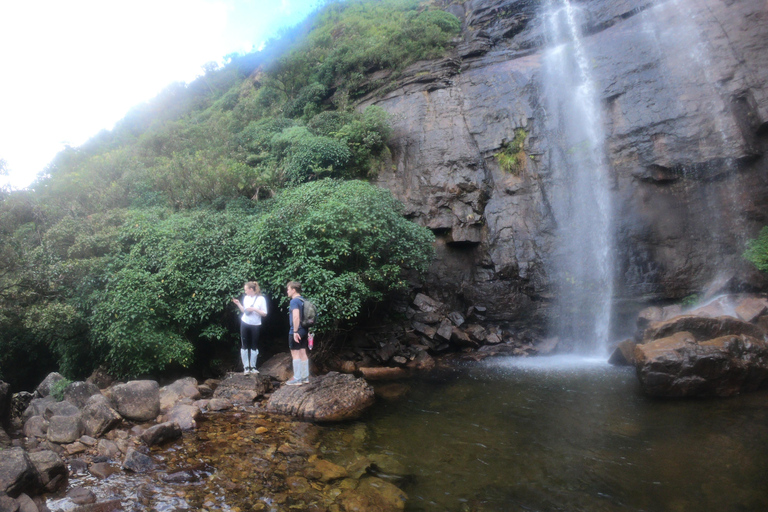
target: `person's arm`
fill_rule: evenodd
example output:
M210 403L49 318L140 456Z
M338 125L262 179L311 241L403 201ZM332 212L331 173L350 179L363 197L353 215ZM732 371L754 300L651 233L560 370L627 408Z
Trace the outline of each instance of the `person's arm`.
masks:
M300 312L298 306L292 310L292 323L294 331L294 341L298 343L301 339L300 335L298 331L301 325L300 322Z
M239 299L235 298L233 298L232 301L238 308L242 313L245 313L245 309L243 305L241 303Z
M262 317L267 317L267 307L265 298L261 295L256 301L254 311Z

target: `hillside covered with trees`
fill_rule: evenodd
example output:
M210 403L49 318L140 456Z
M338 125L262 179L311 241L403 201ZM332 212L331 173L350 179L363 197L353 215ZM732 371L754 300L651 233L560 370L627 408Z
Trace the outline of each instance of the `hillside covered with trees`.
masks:
M229 298L239 293L244 280L257 279L272 297L279 297L287 279L299 279L321 308L322 329L332 333L353 324L366 306L405 286L403 270L425 271L431 260L432 233L401 217L402 206L389 193L366 182L388 163L389 124L385 112L376 106L356 110L356 99L384 84L368 79L376 70L388 70L390 78L416 60L440 57L460 30L459 19L428 3L411 0L370 0L327 4L307 21L272 41L259 53L228 56L225 66L211 64L192 84L173 83L152 100L131 110L111 131L103 131L83 146L64 149L29 190L0 192L0 378L22 388L56 368L70 378L83 378L99 365L120 378L150 374L202 363L213 344L236 343Z

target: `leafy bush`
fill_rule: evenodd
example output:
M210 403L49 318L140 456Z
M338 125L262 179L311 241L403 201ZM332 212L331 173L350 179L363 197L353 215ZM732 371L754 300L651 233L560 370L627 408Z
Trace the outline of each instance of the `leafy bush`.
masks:
M51 385L50 392L50 396L57 401L62 401L64 398L64 389L72 382L68 379L64 378L55 382Z
M768 226L762 228L757 238L747 242L747 247L742 256L756 266L761 272L768 272Z
M299 184L308 181L312 178L325 175L332 177L346 177L344 171L350 159L351 155L347 145L332 138L326 137L318 137L309 135L295 142L290 149L290 156L287 160L286 169L286 179L288 183Z
M402 271L409 268L425 272L431 260L433 235L430 231L407 220L401 216L402 205L386 191L361 181L320 180L283 192L276 197L270 211L259 218L245 235L252 254L259 255L253 270L266 288L280 296L287 281L296 280L302 282L307 295L315 299L320 310L320 329L329 329L351 321L357 317L366 302L381 300L386 292L405 287Z

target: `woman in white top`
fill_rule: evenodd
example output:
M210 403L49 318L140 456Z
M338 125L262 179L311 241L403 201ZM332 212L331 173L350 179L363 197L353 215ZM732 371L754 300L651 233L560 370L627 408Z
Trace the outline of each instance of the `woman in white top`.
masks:
M267 314L267 305L264 296L260 294L260 288L257 282L251 281L244 284L245 295L242 302L236 298L232 300L242 313L241 320L241 358L244 370L244 374L258 373L256 368L258 355L258 346L259 336L262 320Z

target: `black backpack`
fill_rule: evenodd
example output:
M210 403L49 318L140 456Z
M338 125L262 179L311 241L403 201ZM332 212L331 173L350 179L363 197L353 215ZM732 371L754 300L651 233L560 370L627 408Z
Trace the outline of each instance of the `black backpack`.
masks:
M316 324L317 314L317 309L313 302L302 297L302 314L300 323L302 327L311 327Z

